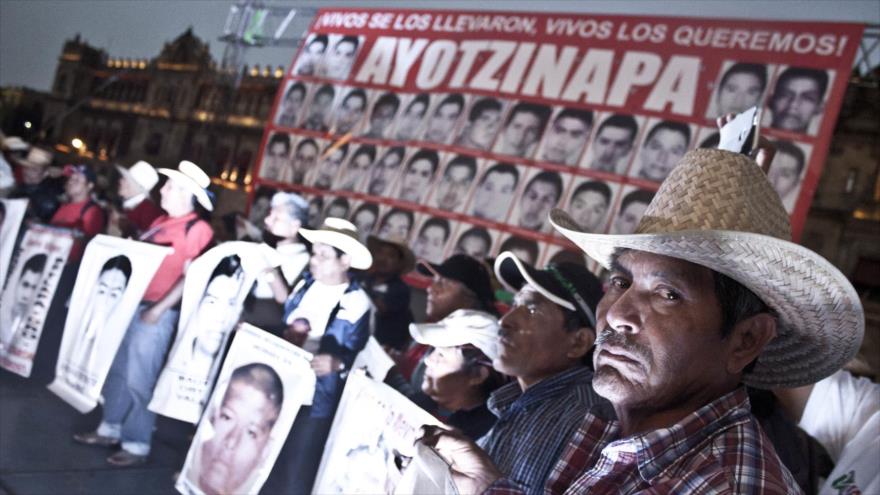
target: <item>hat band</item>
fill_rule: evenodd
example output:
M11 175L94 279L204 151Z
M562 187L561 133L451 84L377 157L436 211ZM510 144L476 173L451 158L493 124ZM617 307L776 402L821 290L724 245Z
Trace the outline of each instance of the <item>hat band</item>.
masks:
M595 329L596 323L596 319L594 314L585 301L577 291L573 284L558 271L554 265L548 265L546 268L569 293L571 295L575 302L589 322Z

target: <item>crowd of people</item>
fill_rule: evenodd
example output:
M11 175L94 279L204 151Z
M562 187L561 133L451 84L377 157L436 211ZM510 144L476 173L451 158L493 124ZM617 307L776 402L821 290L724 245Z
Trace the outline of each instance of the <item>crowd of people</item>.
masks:
M374 236L333 215L316 223L308 202L294 192L274 193L257 240L271 244L283 262L258 276L239 318L309 351L316 379L313 403L300 409L262 493L310 493L339 401L359 351L374 337L395 363L385 376L374 376L444 422L446 427L426 427L421 441L445 458L460 493L880 493L880 385L842 370L860 347L865 321L859 298L850 284L827 260L791 242L786 208L767 176L769 152L757 163L744 155L703 148L686 153L690 132L660 123L651 129L647 144L675 162L642 162L642 175L666 178L654 197L632 197L622 208L640 208L626 235L591 234L590 219L608 209L608 190L586 181L571 200L571 215L551 208L563 188L557 173L531 177L519 208L519 226L536 230L554 228L607 270L600 280L581 263L564 261L535 267L535 257L511 243L493 260L484 259L490 243L477 231L447 260L431 253L431 236L444 236L443 224L424 224L412 250L401 233L412 228L412 212L393 209L381 220ZM187 266L220 239L208 219L214 205L209 176L193 162L182 161L176 169L157 169L143 161L116 170L111 194L97 195L100 177L90 165L55 167L49 149L4 147L4 157L15 169L2 195L29 200L27 220L80 231L50 312L40 352L51 357L52 340L60 340L66 301L74 282L83 247L95 234L106 233L170 247L126 332L103 389L102 419L93 431L74 433L77 443L115 449L106 461L117 466L135 466L149 459L157 416L147 408L176 330ZM550 111L525 106L509 114L500 146L509 154L524 154L537 143ZM633 124L622 117L603 122L593 157L597 169L612 169L629 148L623 141ZM468 126L457 139L487 147L481 128L500 125L498 107L489 98L470 112ZM219 410L242 404L250 386L279 379L255 367L236 372ZM401 197L420 196L419 179L437 173L437 157L418 153L407 162ZM457 184L475 180L474 167L464 158L445 167L449 184L437 205L457 202ZM547 132L581 138L593 116L574 112L557 115ZM236 473L210 472L201 484L206 493L236 492ZM450 139L443 117L462 112L464 104L452 98L436 108L436 140ZM546 159L566 164L584 144L549 146ZM419 307L406 280L411 272L428 281L424 307ZM483 175L482 182L519 181L517 168L499 168ZM243 426L212 408L206 416L223 432ZM349 93L349 112L364 112L364 97ZM494 203L474 203L474 215L491 218ZM262 392L276 419L281 401L277 393ZM510 305L496 300L497 291L514 294ZM332 49L342 51L357 38L339 40ZM382 175L375 175L375 191L382 190ZM388 97L387 106L396 110L401 102ZM256 452L238 466L253 465ZM380 118L372 132L384 133ZM329 50L326 39L313 49ZM303 65L302 70L332 70Z

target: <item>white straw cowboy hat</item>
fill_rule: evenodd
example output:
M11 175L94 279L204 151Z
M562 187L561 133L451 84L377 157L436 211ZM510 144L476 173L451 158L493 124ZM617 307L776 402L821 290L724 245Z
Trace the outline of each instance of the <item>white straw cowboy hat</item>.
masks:
M170 179L186 187L195 197L199 204L207 210L212 212L213 208L207 189L211 182L209 177L199 166L192 162L184 160L180 162L177 170L165 168L158 169L158 173L165 175Z
M16 159L15 162L24 167L46 167L52 164L53 157L53 153L48 150L34 146L32 146L25 158Z
M128 169L119 165L115 165L121 175L131 184L139 186L144 192L149 193L158 182L159 178L155 168L147 162L141 160L137 162Z
M770 342L759 357L754 370L743 377L745 384L761 388L791 387L814 383L841 368L858 350L864 334L864 313L857 293L844 275L821 256L792 242L789 220L779 197L757 164L743 155L714 149L698 149L688 153L665 180L644 215L635 233L627 235L606 235L584 232L569 215L558 209L551 212L551 224L591 257L607 268L614 253L621 249L633 249L690 261L728 276L750 289L778 314L777 337Z
M356 227L348 221L340 218L328 217L323 222L319 229L300 229L299 233L307 240L312 243L320 243L327 244L342 251L350 257L352 268L362 270L368 269L372 264L372 256L368 248L359 241Z
M400 253L401 259L401 268L400 273L405 274L410 272L416 267L416 259L413 252L409 247L405 238L401 238L396 236L385 237L385 238L374 235L370 235L367 239L367 245L371 252L375 250L382 244L388 245L396 249Z
M2 149L12 151L12 152L25 151L29 149L30 145L25 141L21 138L17 136L11 136L9 137L5 137L0 140L0 146Z

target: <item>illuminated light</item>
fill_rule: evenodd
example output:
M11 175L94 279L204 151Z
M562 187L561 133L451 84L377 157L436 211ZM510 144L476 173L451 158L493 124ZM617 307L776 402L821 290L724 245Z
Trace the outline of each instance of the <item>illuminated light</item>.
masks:
M225 169L224 170L220 176L222 180L227 180L229 175L229 171Z
M24 124L23 124L26 129L31 129L32 127L32 123L29 121L25 121Z
M243 182L246 185L250 184L252 181L252 176L250 171L248 171L248 172L245 176Z
M277 78L281 78L283 75L283 69L280 67L279 67L275 69L274 73L274 77Z
M146 67L146 62L144 61L140 61L138 64L138 68L141 69L145 69Z
M234 168L230 174L228 180L234 182L238 179L238 169L236 168Z
M71 144L75 149L79 150L83 148L84 144L82 140L78 138L74 138L73 140L72 138Z
M269 66L265 66L262 72L262 76L264 77L268 77L270 73L270 69Z
M254 67L250 69L249 75L253 77L255 77L259 75L259 71L258 67Z

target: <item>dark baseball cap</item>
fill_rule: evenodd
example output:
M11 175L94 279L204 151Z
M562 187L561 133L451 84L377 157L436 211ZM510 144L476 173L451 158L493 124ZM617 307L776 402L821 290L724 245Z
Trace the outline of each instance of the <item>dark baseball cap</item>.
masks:
M95 183L97 179L97 176L94 170L90 165L86 164L66 164L63 169L63 175L67 177L71 176L75 173L79 173L83 175L89 183Z
M595 308L603 294L602 285L598 278L584 266L567 262L557 264L551 263L544 270L539 270L518 259L512 252L506 251L498 255L494 265L495 272L500 282L512 291L517 292L527 283L552 302L562 307L580 314L594 329L596 325Z
M432 277L437 275L460 282L474 293L487 310L495 311L494 302L494 294L491 286L489 270L483 263L470 256L463 254L457 254L447 259L441 264L433 264L420 260L417 266L417 271L423 275Z

